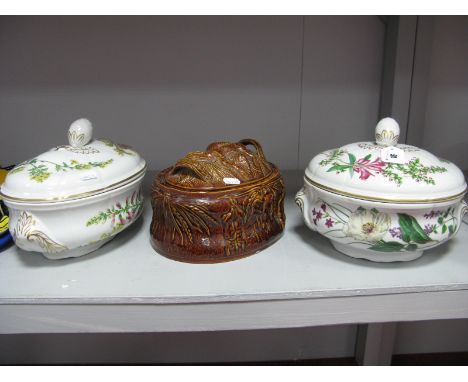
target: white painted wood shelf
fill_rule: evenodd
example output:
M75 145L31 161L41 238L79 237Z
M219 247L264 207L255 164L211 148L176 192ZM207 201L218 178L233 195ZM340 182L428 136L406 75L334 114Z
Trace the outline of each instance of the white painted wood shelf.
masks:
M155 331L202 331L292 327L357 323L369 323L451 318L468 318L468 226L463 223L457 236L447 244L426 252L422 258L408 263L379 264L350 258L335 251L327 240L304 226L299 209L294 202L294 194L301 182L301 173L285 172L288 190L285 206L287 222L284 236L270 248L242 260L220 264L198 265L175 262L160 255L149 245L149 228L152 210L147 200L143 218L99 250L82 258L52 261L39 254L25 252L14 246L0 253L0 333L142 332ZM154 176L150 172L147 182Z

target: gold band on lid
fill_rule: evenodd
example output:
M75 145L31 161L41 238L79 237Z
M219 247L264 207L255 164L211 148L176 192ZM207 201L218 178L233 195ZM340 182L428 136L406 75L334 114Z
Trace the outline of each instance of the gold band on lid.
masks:
M110 185L106 187L83 193L52 198L36 199L16 198L5 194L0 191L0 195L4 200L19 203L32 203L36 204L47 203L56 203L75 200L89 197L104 193L113 190L117 189L125 185L130 183L138 178L145 173L147 166L146 164L141 170L131 176L116 183Z

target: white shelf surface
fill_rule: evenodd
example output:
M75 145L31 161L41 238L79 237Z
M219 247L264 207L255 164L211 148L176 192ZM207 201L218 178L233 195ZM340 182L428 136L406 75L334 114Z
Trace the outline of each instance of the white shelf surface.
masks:
M219 264L199 265L177 262L166 258L154 251L149 242L150 235L151 209L148 199L141 219L102 248L84 257L57 261L48 260L40 254L24 252L14 245L0 253L0 332L59 331L219 330L259 327L280 327L359 322L376 322L419 319L468 317L468 226L463 223L456 237L443 246L426 252L420 259L406 263L374 263L350 258L334 250L328 240L309 230L303 223L299 208L294 204L294 193L301 182L299 173L286 173L288 191L285 203L286 227L283 237L273 245L260 253L241 260ZM59 316L63 314L68 317L75 317L72 326L61 325ZM57 317L54 321L32 319L39 310L46 317ZM117 321L123 313L120 323L109 326L109 317ZM35 321L21 326L22 319ZM147 315L153 319L142 319L140 315Z

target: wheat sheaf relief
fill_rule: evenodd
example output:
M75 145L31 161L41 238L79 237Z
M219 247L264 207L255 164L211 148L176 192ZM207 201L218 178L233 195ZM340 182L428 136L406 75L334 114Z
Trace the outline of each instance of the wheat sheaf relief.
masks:
M207 208L201 205L194 205L183 203L179 203L173 200L166 195L157 190L153 192L153 206L154 210L153 219L151 230L153 232L160 230L168 230L172 242L177 239L180 244L184 244L193 243L193 233L196 232L209 236L210 234L210 226L218 223L210 214Z
M49 253L58 253L69 249L65 246L51 239L48 235L43 232L39 230L35 229L36 222L31 214L23 210L20 214L19 218L13 231L13 236L18 240L26 240L37 244L44 252Z
M279 227L283 231L285 223L284 210L283 212L284 194L283 183L281 179L267 186L258 187L249 190L240 198L228 197L230 206L230 210L221 216L224 223L224 237L226 241L225 252L227 256L236 255L245 249L249 243L254 244L260 243L265 240Z

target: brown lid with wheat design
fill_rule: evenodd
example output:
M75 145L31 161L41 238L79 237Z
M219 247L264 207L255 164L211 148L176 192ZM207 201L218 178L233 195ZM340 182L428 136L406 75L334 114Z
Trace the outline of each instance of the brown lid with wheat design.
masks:
M205 151L196 151L188 153L185 157L176 162L171 171L167 177L167 182L176 186L193 189L216 189L225 187L229 187L253 181L266 177L272 172L272 166L266 159L260 144L256 141L252 139L246 139L237 143L225 142L218 142L210 144ZM247 146L254 146L254 151L250 150Z
M466 183L462 172L456 165L417 147L404 144L398 144L400 130L396 121L391 118L383 118L376 127L375 136L375 142L362 142L354 143L320 153L312 159L305 172L306 179L317 186L336 193L358 198L391 202L421 202L442 201L461 197L466 190Z
M18 165L10 171L1 189L2 196L10 201L44 203L76 199L121 186L141 175L146 170L146 164L143 158L136 152L127 146L116 144L107 139L92 139L93 125L86 119L79 119L70 126L68 133L69 144L55 147L48 151Z

